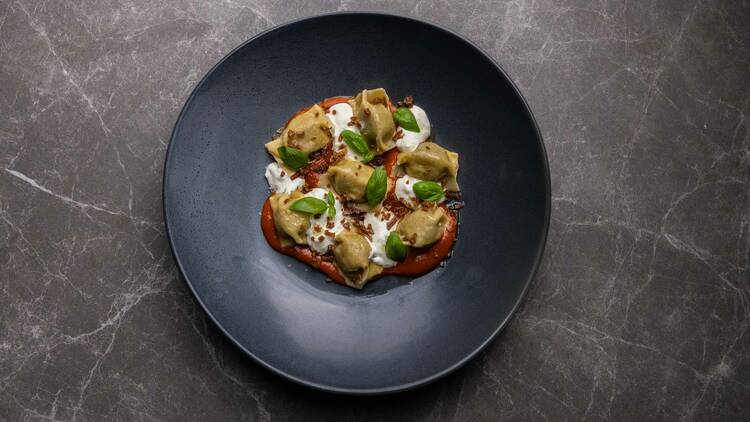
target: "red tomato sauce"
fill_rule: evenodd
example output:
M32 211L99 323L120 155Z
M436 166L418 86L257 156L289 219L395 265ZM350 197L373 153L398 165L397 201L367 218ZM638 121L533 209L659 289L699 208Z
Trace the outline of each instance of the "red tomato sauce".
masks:
M261 214L261 225L264 236L271 247L275 250L281 253L295 258L321 271L334 281L341 284L345 284L344 277L340 274L335 266L332 262L322 260L320 256L314 253L309 247L297 245L290 247L283 247L280 239L276 231L269 199L264 202Z
M412 250L405 260L390 268L384 268L382 273L371 280L372 281L384 275L418 276L435 268L448 258L456 238L457 230L457 219L454 213L446 209L448 219L442 238L436 243L428 247L417 250ZM334 281L340 284L346 284L345 280L336 267L333 262L324 260L307 246L296 245L289 247L283 247L276 231L269 199L264 202L261 214L261 226L264 236L271 247L278 252L292 257L321 271ZM397 160L398 152L395 148L383 154L383 165L388 173L391 184L388 195L392 195L395 188L395 176L392 171ZM327 111L333 105L348 101L350 97L332 97L322 101L318 104ZM290 120L309 109L309 107L298 111ZM394 109L393 105L389 103L389 108Z
M338 96L328 98L318 103L326 112L334 105L347 102L353 97ZM312 106L303 108L298 111L292 116L290 118L285 125L285 127L296 117L301 114L305 112L311 108ZM393 112L397 109L389 99L388 106L390 111Z
M456 237L457 227L457 223L455 215L446 209L446 214L449 218L444 229L443 237L436 243L415 253L408 255L406 259L395 266L388 268L384 268L382 275L391 274L395 275L412 276L420 275L428 272L438 266L442 262L447 259L452 249Z
M320 102L319 104L324 110L328 111L330 107L331 107L336 104L347 102L352 97L338 96L334 97L328 98Z
M319 103L318 103L324 110L328 111L329 108L336 104L343 103L349 101L353 97L338 96L336 97L332 97L325 99ZM392 113L397 109L389 99L388 103L389 109ZM302 112L304 112L305 108Z
M409 255L405 260L390 268L385 268L381 274L374 277L372 281L384 275L391 275L414 276L423 274L435 268L448 258L456 238L457 228L457 221L455 215L451 212L447 212L449 219L444 229L443 237L436 243ZM323 260L307 246L296 245L289 247L282 246L274 224L270 201L266 200L263 206L261 214L261 225L264 236L271 247L278 252L292 257L321 271L334 281L341 284L345 284L344 278L332 262Z
M392 174L392 170L395 165L397 161L398 155L398 150L394 148L382 154L383 160L383 164L386 171L391 179L395 179L395 175Z

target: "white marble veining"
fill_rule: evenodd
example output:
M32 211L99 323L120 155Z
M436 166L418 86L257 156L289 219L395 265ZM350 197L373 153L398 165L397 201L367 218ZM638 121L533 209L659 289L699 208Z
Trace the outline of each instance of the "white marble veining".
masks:
M456 1L182 1L68 2L9 0L0 5L0 420L337 420L738 420L745 417L750 394L750 84L750 8L741 1ZM467 366L431 386L397 396L364 399L329 396L293 386L249 361L212 325L179 278L163 231L160 184L167 141L181 106L198 80L225 54L246 39L274 25L316 13L344 10L380 10L432 20L473 40L499 62L519 86L534 112L547 144L553 189L552 220L546 252L539 272L520 311L494 343Z

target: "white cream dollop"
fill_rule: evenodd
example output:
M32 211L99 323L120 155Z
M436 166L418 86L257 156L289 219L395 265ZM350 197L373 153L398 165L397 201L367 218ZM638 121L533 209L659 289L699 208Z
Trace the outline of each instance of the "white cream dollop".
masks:
M419 201L413 189L414 185L422 180L412 177L407 174L405 174L396 180L395 188L394 192L396 196L402 203L410 208L414 209L419 206ZM446 199L444 195L443 198L436 203L444 203Z
M353 115L353 109L347 102L336 104L330 107L326 115L332 125L333 137L333 148L334 152L343 149L347 149L346 157L357 161L361 161L361 157L353 151L350 150L346 144L340 137L341 132L345 130L350 130L356 133L360 133L360 129L358 126L349 124Z
M421 180L405 174L396 180L395 189L395 196L404 204L411 208L415 208L418 204L418 200L413 189L414 184L421 181Z
M328 217L327 211L318 216L312 216L306 234L308 245L312 250L320 254L325 254L330 246L333 245L335 237L339 232L343 230L343 208L335 193L332 192L334 196L336 213L333 218ZM328 190L321 188L314 188L304 196L317 198L327 202L327 198ZM332 222L333 226L329 228L327 225Z
M291 179L290 175L276 162L271 162L266 168L265 175L271 191L278 193L290 193L302 186L304 183L304 178Z
M421 131L417 132L413 132L400 128L404 136L396 141L396 145L400 152L413 152L421 142L423 142L429 138L431 133L431 126L426 113L423 109L415 105L412 105L411 110Z
M395 266L398 263L388 257L385 250L385 245L390 231L387 226L389 220L393 219L393 215L387 211L383 210L377 213L369 212L365 214L363 223L365 227L371 227L373 233L371 237L368 241L371 247L370 260L376 264L386 268Z

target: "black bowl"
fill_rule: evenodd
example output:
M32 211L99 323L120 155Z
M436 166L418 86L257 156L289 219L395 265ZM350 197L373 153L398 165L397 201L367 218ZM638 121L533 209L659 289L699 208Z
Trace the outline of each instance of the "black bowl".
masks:
M169 239L177 263L190 288L211 318L232 341L262 365L291 380L323 390L359 394L391 392L426 384L456 369L478 353L508 321L524 295L537 268L544 247L550 214L549 172L541 136L530 111L514 84L492 59L464 38L437 26L409 18L373 13L340 13L299 20L262 33L231 52L202 79L186 103L172 133L164 170L164 212ZM269 159L262 145L298 109L327 97L354 94L363 88L384 87L394 100L411 94L429 114L438 143L460 154L459 181L466 206L461 212L458 241L446 266L418 278L385 277L358 290L327 282L323 274L269 248L262 234L258 214L269 193L263 174Z

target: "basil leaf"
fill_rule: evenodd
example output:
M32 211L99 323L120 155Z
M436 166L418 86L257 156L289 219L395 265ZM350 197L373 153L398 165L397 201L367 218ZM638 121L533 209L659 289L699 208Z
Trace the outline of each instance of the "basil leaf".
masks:
M328 207L325 201L317 198L311 197L304 197L297 200L290 205L291 210L307 214L317 215L321 214L326 211Z
M341 136L348 147L357 154L362 157L362 162L367 163L374 158L375 154L370 148L366 140L359 134L350 130L343 130Z
M369 147L367 141L359 134L353 131L349 130L345 130L341 132L341 136L348 147L350 148L356 153L361 156L363 156L369 152Z
M379 166L373 172L368 181L366 188L366 196L368 205L372 208L382 201L385 195L387 188L387 174L383 166Z
M362 157L362 162L365 163L369 163L375 156L375 155L374 151L370 150Z
M328 211L328 216L331 218L335 217L336 213L335 204L335 199L333 194L329 191L327 195Z
M395 232L391 232L387 238L385 246L386 255L391 259L395 261L401 261L405 259L407 254L407 248L401 240L398 234L394 231Z
M406 107L400 107L393 113L393 117L397 124L405 130L413 132L420 132L420 129L415 117L410 109Z
M297 170L305 166L309 161L307 156L300 150L292 147L280 146L277 151L278 151L279 155L284 163L285 164L294 170Z
M434 202L438 202L444 198L444 194L443 189L441 185L435 182L429 181L421 181L413 184L413 190L416 196L422 200Z

